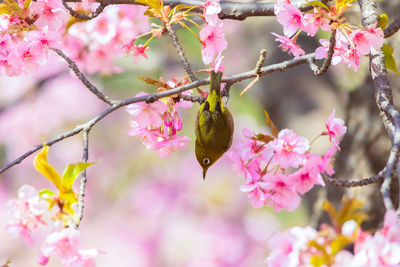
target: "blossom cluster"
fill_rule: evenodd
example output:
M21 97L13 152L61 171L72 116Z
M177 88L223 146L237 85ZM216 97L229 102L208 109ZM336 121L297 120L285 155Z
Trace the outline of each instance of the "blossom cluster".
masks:
M48 205L45 200L41 199L40 198L37 191L32 186L28 185L23 185L19 190L18 195L19 199L12 199L8 201L7 206L7 210L9 214L12 219L7 223L6 230L8 234L15 238L20 237L24 239L26 243L31 244L35 243L32 237L32 230L37 228L41 225L46 225L47 223L44 217L46 213Z
M79 231L72 228L73 216L75 212L72 206L77 202L77 196L72 187L80 172L84 170L94 163L81 162L67 165L62 176L60 176L54 167L48 163L47 158L49 147L44 145L42 151L34 158L34 165L38 172L42 174L45 178L52 182L59 191L58 195L49 189L43 189L39 192L33 187L29 185L23 185L19 190L18 194L19 198L9 200L7 206L7 210L11 218L6 226L6 230L13 238L22 237L30 246L34 243L32 232L41 225L46 225L52 228L54 232L48 235L43 245L37 262L42 265L46 265L52 255L58 256L61 260L64 266L69 266L74 267L81 266L89 267L94 265L93 257L99 253L97 249L83 250L80 241L80 235Z
M150 26L144 14L144 8L132 5L115 5L107 7L98 17L84 23L76 22L68 26L67 33L62 41L71 58L75 61L82 70L90 74L99 72L104 73L112 73L122 70L114 65L114 59L126 52L126 47L131 41L131 39L148 30ZM139 61L135 59L135 63Z
M215 72L223 71L223 67L221 63L222 58L221 54L227 47L227 42L222 32L223 30L223 24L219 18L218 19L218 14L221 10L219 0L209 0L203 5L204 11L204 18L206 22L205 26L200 32L200 39L203 46L201 51L204 64L211 64Z
M8 0L2 3L2 9L6 11L0 15L0 71L10 76L20 75L22 73L29 73L36 69L39 65L43 65L46 61L48 52L50 47L56 47L60 44L61 36L60 32L64 25L68 17L68 13L62 6L61 0L16 1Z
M334 173L331 163L333 155L339 149L338 140L346 131L343 120L334 117L334 110L326 123L327 130L319 135L328 135L331 142L331 147L324 156L320 156L310 152L310 142L305 138L297 135L291 129L283 129L278 133L274 125L273 136L261 134L255 135L248 129L243 129L242 133L247 138L243 142L239 142L233 150L229 152L230 157L234 163L234 167L237 171L245 176L246 184L241 186L240 190L246 193L253 207L260 208L265 205L271 206L278 211L284 209L292 211L299 206L300 202L299 194L307 193L315 184L324 185L321 174L326 173L330 175Z
M149 104L144 102L136 103L128 105L126 109L129 114L133 116L133 119L130 123L130 127L128 134L132 136L138 136L146 147L150 150L158 151L160 157L166 158L173 152L184 148L190 140L190 138L176 133L182 130L183 124L178 113L179 108L191 108L193 103L180 99L176 102L175 98L167 97ZM160 90L167 90L183 84L175 79L172 81L165 82L165 87ZM137 97L149 95L144 92L140 92L135 96ZM184 94L190 94L191 90L184 92ZM187 83L186 78L183 83Z
M369 28L362 30L357 27L344 22L343 12L352 6L345 1L336 1L335 5L329 8L323 4L314 7L313 11L307 12L303 12L288 0L279 0L275 7L275 14L279 23L283 25L283 36L273 33L272 34L277 37L275 40L281 42L280 47L297 58L306 53L297 42L298 35L303 31L309 36L315 36L319 29L326 31L330 31L335 32L336 43L334 49L334 53L332 61L333 66L343 61L356 72L360 64L360 57L369 54L372 49L378 49L382 47L384 35L382 29L375 25ZM327 57L330 42L326 39L320 39L321 46L316 49L316 59L323 59Z
M32 230L37 229L40 225L49 226L54 225L57 229L57 224L52 223L50 216L48 216L51 212L48 207L50 205L43 199L35 188L29 185L23 185L19 190L18 194L19 198L9 200L7 206L11 219L6 226L6 230L8 234L15 238L20 237L24 239L29 245L33 245L34 241L32 235ZM69 266L73 267L80 266L86 266L84 267L94 266L94 262L93 258L100 252L96 249L82 249L82 245L80 239L80 232L70 227L52 233L47 236L42 246L42 250L38 257L38 264L45 265L49 262L50 256L55 255L59 257L64 266Z
M277 232L269 241L269 247L271 251L265 262L270 267L328 266L339 267L345 266L354 267L385 266L400 266L400 229L398 225L398 219L395 210L388 210L385 216L383 228L373 234L363 231L356 220L352 219L347 220L338 227L334 227L324 224L319 231L311 227L294 227L284 232ZM352 245L352 251L347 250L347 249Z
M135 36L148 29L149 25L144 17L142 7L127 5L114 6L106 8L98 17L87 22L82 22L71 17L60 0L17 1L7 0L0 5L4 12L0 15L0 71L10 76L15 76L36 70L39 65L44 65L47 61L49 48L64 48L75 62L85 71L89 73L103 72L108 73L118 71L113 62L114 58L123 53L123 47ZM74 4L77 9L82 11L81 4Z

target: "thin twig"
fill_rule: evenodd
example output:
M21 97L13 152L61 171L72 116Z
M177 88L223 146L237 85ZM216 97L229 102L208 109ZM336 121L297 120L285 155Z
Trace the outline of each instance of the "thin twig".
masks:
M315 75L320 76L324 74L328 69L330 67L335 48L336 42L336 29L334 29L331 34L329 48L327 56L324 61L320 69L317 65L316 65L314 60L309 60L309 62L308 62L311 69L314 73Z
M387 38L391 36L395 33L400 29L400 18L398 18L392 22L389 26L388 25L384 31L384 35L386 39Z
M100 5L96 8L95 12L88 14L83 14L76 11L70 7L67 3L67 1L63 0L62 2L64 7L69 11L70 15L78 19L83 20L90 20L98 16L104 9L107 5L108 4L100 3Z
M197 78L194 74L186 57L176 33L172 27L169 23L166 23L166 27L168 32L172 39L174 45L177 51L182 63L185 70L189 76L192 82L193 81L197 80Z
M77 230L83 218L84 204L85 191L87 182L87 178L86 169L82 171L81 176L79 193L78 198L78 205L76 217L74 223L74 228ZM88 149L88 144L89 140L88 136L90 129L84 129L83 132L83 162L87 162L89 154Z
M254 1L248 2L220 1L221 11L218 15L220 19L244 20L248 17L259 16L275 16L274 11L274 6L277 2L260 2ZM203 0L163 0L165 6L169 6L172 8L178 5L182 4L190 6L201 6L206 2ZM141 5L145 5L144 3L138 2L134 0L95 0L99 3L109 5L122 4ZM306 5L309 1L305 0L296 2L296 6L300 7ZM302 11L307 11L313 9L313 5L308 5L299 9ZM191 11L200 13L203 12L201 8L197 8ZM79 2L82 0L64 0L70 2ZM326 3L330 1L320 1Z
M255 79L248 84L242 91L240 94L241 97L243 95L248 91L259 81L261 72L262 65L263 65L266 58L266 50L264 49L263 48L260 52L259 60L257 61L256 66L254 70L257 75Z
M77 126L72 130L61 134L54 138L46 142L46 145L50 146L62 140L75 135L86 129L89 129L102 119L116 110L124 106L135 103L142 102L151 103L161 98L181 93L188 90L201 86L210 84L210 79L199 79L195 81L178 87L173 89L150 95L132 98L121 101L116 101L114 104L92 119L84 124ZM314 57L314 53L305 55L297 59L295 57L294 59L271 65L261 68L261 75L265 75L270 73L277 72L303 64L307 62L308 58ZM223 77L222 82L232 85L232 84L251 78L256 77L257 75L254 70L227 77ZM30 150L0 169L0 174L12 167L20 163L25 159L42 148L44 144L38 144Z
M384 170L380 171L377 175L369 177L364 179L353 181L347 181L341 180L331 177L328 176L324 174L322 176L325 182L339 187L343 187L347 188L363 186L376 183L382 182L385 174L386 168Z
M64 59L69 65L69 67L73 70L76 75L89 90L94 94L101 100L111 106L115 104L117 101L112 99L104 94L93 85L85 76L79 69L75 62L66 55L60 50L58 49L52 48L53 52L54 51Z

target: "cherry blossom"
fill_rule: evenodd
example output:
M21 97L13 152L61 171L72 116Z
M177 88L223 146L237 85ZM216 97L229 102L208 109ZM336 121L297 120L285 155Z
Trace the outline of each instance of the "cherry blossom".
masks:
M202 50L202 55L204 64L209 64L214 60L215 55L219 53L227 48L227 42L222 32L223 28L223 23L218 24L213 26L207 24L200 32L200 38L203 45Z
M167 113L168 107L162 102L158 100L150 104L144 102L140 102L128 105L126 108L127 112L132 115L137 123L142 127L146 127L151 125L155 127L159 127L162 123L161 115L166 111ZM139 92L135 97L147 96L148 94L144 92Z
M219 19L218 16L218 14L221 10L221 8L219 4L219 0L208 0L202 7L204 8L204 12L203 14L205 19L208 24L215 27Z
M96 249L82 249L82 245L80 239L80 232L74 228L70 227L71 228L66 228L59 232L55 232L49 235L46 239L42 247L41 253L38 258L38 263L42 265L46 265L48 263L50 256L55 255L59 257L64 266L79 267L94 267L95 265L93 257L97 256L100 252Z
M147 46L142 46L144 45L140 44L138 45L133 46L133 51L134 63L138 63L140 61L141 57L148 59L148 57L145 52L149 50L151 48Z
M324 185L324 183L321 175L321 171L319 167L322 161L321 157L314 154L309 154L307 158L306 162L303 167L298 170L290 175L289 179L294 182L294 187L298 193L303 194L309 191L315 184Z
M297 58L301 57L300 56L305 54L305 52L296 42L295 38L290 38L286 36L282 36L272 32L270 33L277 37L275 40L275 41L279 41L281 44L278 46L281 47L283 51L290 53L288 54L292 54Z
M326 123L326 125L327 131L326 131L321 134L326 135L328 135L331 142L333 142L338 149L339 149L338 142L338 138L339 138L346 133L347 128L348 127L344 126L344 122L342 119L336 118L335 117L335 110L333 110Z
M6 229L7 233L14 237L21 237L29 244L33 244L33 239L31 235L33 229L37 228L41 225L45 225L47 224L44 217L47 211L47 202L41 199L40 198L35 188L29 185L23 185L18 192L18 199L13 199L9 200L7 204L8 212L12 218L7 224Z
M291 36L299 29L303 29L308 23L306 19L304 18L303 14L297 7L293 5L288 1L279 1L279 9L275 10L275 14L277 17L277 21L281 24L283 25L283 29L285 37L286 36Z
M288 129L283 129L278 133L278 138L267 144L274 151L275 155L275 160L282 168L286 168L290 166L297 168L300 165L304 164L306 160L305 153L309 148L309 143L306 138L297 136L292 130Z
M170 98L164 98L162 101L158 100L150 104L143 102L141 102L129 105L126 109L129 114L135 119L130 122L130 128L127 135L138 136L141 140L148 150L154 150L158 151L160 157L165 158L177 150L180 150L184 148L190 140L190 137L178 135L177 132L182 131L183 124L177 111L179 107L185 108L191 106L184 103L185 101L176 102ZM175 81L170 81L165 84L172 87L176 85ZM135 96L138 97L149 95L147 93L141 92ZM190 95L190 92L185 93Z
M265 261L266 264L270 267L287 267L310 266L309 261L312 254L308 252L311 249L308 246L308 242L313 239L317 237L317 231L311 227L302 228L300 227L294 227L282 233L278 232L273 236L270 239L268 243L271 252Z

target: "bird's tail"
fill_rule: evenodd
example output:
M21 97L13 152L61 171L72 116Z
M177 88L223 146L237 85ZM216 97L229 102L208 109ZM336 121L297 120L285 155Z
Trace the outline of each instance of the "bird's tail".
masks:
M221 110L221 104L222 106L221 99L221 89L220 91L221 84L222 72L215 73L214 71L211 72L210 83L210 91L207 100L208 103L209 101L210 111L213 112L216 110Z
M211 71L211 75L210 79L211 83L210 88L210 95L212 92L216 92L217 95L220 96L220 89L222 76L222 72L218 72L216 73L213 71Z

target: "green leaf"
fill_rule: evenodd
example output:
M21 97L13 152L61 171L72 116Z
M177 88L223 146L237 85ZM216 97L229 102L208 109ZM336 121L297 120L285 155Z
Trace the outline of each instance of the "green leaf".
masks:
M89 163L79 162L75 164L70 164L66 167L62 176L62 182L63 188L67 191L71 190L72 186L73 186L74 182L80 173L88 167L94 164L95 163Z
M159 0L137 0L137 2L142 3L148 6L157 10L161 10L163 7L163 1Z
M25 0L24 3L24 8L27 9L28 9L31 3L31 0Z
M44 198L45 199L54 195L55 193L49 189L43 189L39 191L39 196L40 198Z
M383 30L385 29L388 23L388 15L386 13L382 13L379 18L378 23L379 27Z
M385 58L385 64L387 68L395 73L400 76L400 74L397 68L396 62L393 56L394 48L387 44L383 44L382 48Z
M311 2L306 2L308 3L304 6L312 6L316 7L316 6L326 9L328 11L330 10L328 6L327 6L323 3L320 1L309 1Z
M62 187L62 183L61 178L54 167L48 163L47 158L47 156L49 148L47 145L43 145L43 148L34 159L34 166L39 173L40 173L53 183L60 191Z
M341 250L350 244L353 243L352 239L349 238L349 237L342 235L338 235L332 242L330 246L331 246L331 254L334 255L335 255Z

